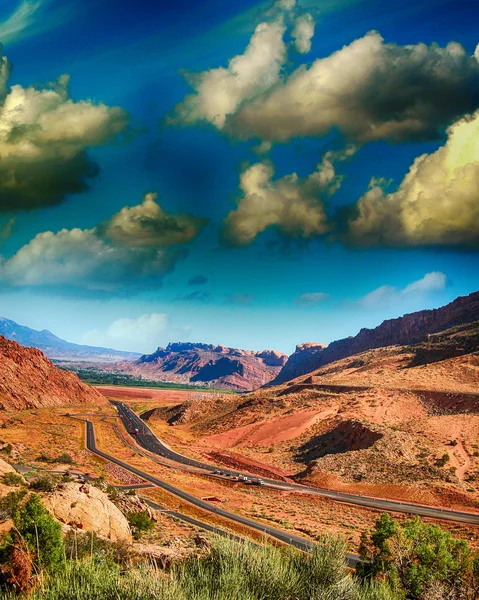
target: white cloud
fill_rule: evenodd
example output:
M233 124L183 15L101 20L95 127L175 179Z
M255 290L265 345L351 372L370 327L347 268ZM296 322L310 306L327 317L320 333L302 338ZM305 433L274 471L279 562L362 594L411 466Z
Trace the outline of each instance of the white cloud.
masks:
M334 161L344 160L354 153L354 147L339 152L328 152L317 166L316 171L304 179L299 178L296 172L273 181L274 170L272 164L268 162L257 163L247 168L240 176L240 186L242 193L237 208L229 213L224 222L224 234L226 241L239 246L250 244L259 233L271 226L276 226L284 235L306 239L325 234L330 228L324 209L324 201L332 195L341 185L342 177L335 172Z
M40 0L36 1L24 0L6 20L0 22L0 42L5 43L16 40L22 32L28 28L33 23L33 17L42 6L43 3Z
M418 157L395 192L387 193L385 184L380 180L372 180L369 190L358 202L356 216L350 220L346 239L354 244L369 246L405 246L438 245L475 246L479 245L479 111L472 116L463 118L449 128L447 142L435 152Z
M421 279L413 282L406 286L403 291L404 294L423 293L434 291L439 291L445 289L447 282L447 278L445 274L441 272L429 272Z
M11 45L27 37L40 34L60 25L72 18L77 4L77 0L69 0L69 3L52 2L52 0L23 0L17 6L11 14L4 20L0 22L0 43Z
M219 67L190 77L190 82L196 93L186 97L184 101L176 107L177 120L187 123L206 120L221 129L224 125L226 117L236 111L242 102L266 91L278 80L281 68L286 58L286 46L283 40L285 28L282 17L280 16L269 22L260 23L256 28L244 53L236 56L230 60L227 68Z
M431 272L424 275L424 277L407 285L402 290L389 285L383 285L364 296L359 302L365 307L373 309L386 306L399 304L422 295L444 290L447 283L447 276L441 272Z
M197 218L187 214L174 215L163 210L160 205L156 202L157 194L149 193L144 196L142 204L132 207L123 207L120 212L113 216L105 226L104 236L122 246L167 247L185 243L196 237L206 223L205 219Z
M11 69L9 61L0 53L0 210L31 209L56 204L62 201L67 194L80 192L88 187L88 181L98 173L98 167L88 156L87 149L110 142L127 127L128 117L121 108L95 104L90 101L73 101L68 94L69 77L63 74L58 80L42 88L15 85L8 89L8 81Z
M315 22L311 14L306 13L299 16L295 21L294 27L291 33L292 38L295 40L295 46L298 52L303 54L308 53L311 49L311 41L314 35L315 26Z
M9 258L0 258L0 282L17 286L69 286L97 290L119 291L139 287L158 286L163 275L171 271L179 260L185 256L185 250L172 250L171 245L185 244L200 232L200 227L193 228L194 218L187 215L181 215L181 222L188 222L190 228L186 231L178 231L178 216L164 212L153 199L153 195L146 195L147 209L155 209L147 215L143 214L144 203L136 207L128 207L112 217L110 221L90 229L64 229L56 233L48 231L39 234ZM139 216L145 217L143 227ZM110 225L114 224L112 236ZM171 227L171 236L167 227Z
M315 60L310 66L302 65L286 78L272 84L269 89L245 101L226 120L223 128L232 135L242 139L257 137L263 140L285 142L297 136L323 136L337 127L348 139L358 142L380 140L401 141L438 138L453 119L479 107L479 63L473 56L469 56L461 45L453 42L444 47L422 44L402 46L385 42L378 32L372 32L326 57Z
M95 329L88 332L82 337L81 343L83 344L115 348L115 349L132 351L144 353L150 353L154 351L161 345L169 341L168 337L169 321L167 315L163 313L153 313L151 314L144 314L137 318L121 318L112 322L106 330Z
M296 5L296 0L277 0L277 1L274 6L276 9L283 10L293 10L293 9Z
M329 298L329 294L322 292L314 292L310 293L306 293L301 295L295 299L295 303L301 306L313 306L318 304L328 299Z

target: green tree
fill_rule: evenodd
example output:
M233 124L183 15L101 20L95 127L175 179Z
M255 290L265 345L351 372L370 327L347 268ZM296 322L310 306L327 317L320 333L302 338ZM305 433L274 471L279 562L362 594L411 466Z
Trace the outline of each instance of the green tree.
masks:
M478 586L479 564L466 541L454 539L449 532L444 531L437 525L427 525L418 517L399 523L386 514L382 514L370 535L363 534L360 547L360 556L364 562L358 568L358 574L363 577L368 577L385 580L398 597L419 600L425 597L426 592L436 586L444 590L444 597L454 599L458 598L475 597L465 595Z
M63 566L65 554L60 525L45 508L37 494L32 494L23 507L18 510L14 516L14 527L10 533L10 545L15 545L20 539L33 554L35 558L34 562L36 567L50 571Z
M130 512L128 515L128 519L129 523L133 530L133 535L136 540L141 536L141 533L151 531L154 527L154 521L151 519L146 511L142 511L138 512Z

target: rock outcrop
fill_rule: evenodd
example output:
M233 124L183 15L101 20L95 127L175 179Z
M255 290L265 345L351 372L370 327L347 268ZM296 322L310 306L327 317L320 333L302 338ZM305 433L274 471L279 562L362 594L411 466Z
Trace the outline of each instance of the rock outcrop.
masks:
M112 541L119 541L132 542L132 536L128 521L122 512L111 502L106 494L97 488L88 484L67 483L61 485L56 491L44 498L44 503L47 509L53 514L55 518L63 524L65 529L79 530L83 532L93 532L99 536Z
M248 391L264 385L277 375L282 367L286 362L288 356L273 350L268 350L257 352L199 343L178 343L171 343L165 348L160 347L157 351L152 354L143 356L137 361L119 363L112 368L144 379L182 383L191 383L203 386Z
M415 313L408 314L402 317L385 321L374 329L363 328L356 336L338 340L325 347L313 344L304 344L297 347L296 351L292 354L279 374L270 384L274 385L286 382L313 371L327 364L371 349L396 345L406 346L427 340L429 335L466 323L471 323L479 320L479 291L464 297L460 297L449 304L438 309L420 311Z
M59 406L71 404L84 403L105 404L105 398L98 392L80 381L77 376L70 372L55 367L45 356L41 351L33 348L25 348L15 342L9 341L0 336L0 410L18 410L48 406Z

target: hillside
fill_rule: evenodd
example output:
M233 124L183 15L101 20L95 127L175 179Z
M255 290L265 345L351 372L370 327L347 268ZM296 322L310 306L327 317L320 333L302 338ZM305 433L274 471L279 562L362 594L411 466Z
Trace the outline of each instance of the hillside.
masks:
M50 359L63 360L67 361L70 360L111 362L121 360L136 360L140 355L139 353L125 352L106 348L81 345L68 342L56 336L48 330L38 331L25 326L20 325L11 320L0 317L0 334L8 340L15 341L24 346L33 347L39 349Z
M455 326L479 320L479 291L464 297L459 297L449 304L438 309L421 311L398 318L384 321L381 325L373 329L362 328L356 336L343 339L333 342L327 347L319 344L309 343L298 345L295 352L290 356L283 369L270 385L280 384L310 372L322 366L352 355L371 349L395 345L403 345L415 344L426 340L428 336ZM457 348L457 353L461 354L461 349Z
M10 411L47 406L58 406L83 403L105 404L105 398L95 390L84 384L72 373L57 368L49 361L41 351L33 348L26 348L15 342L9 341L0 335L0 410Z
M150 422L165 422L175 426L175 437L185 438L198 455L258 474L293 478L301 482L337 490L427 503L440 506L479 507L479 320L440 331L415 344L386 346L367 350L333 362L285 384L263 388L246 395L224 398L220 405L215 398L191 398L182 405L155 411L148 415Z
M155 353L143 356L134 362L125 362L114 365L111 369L153 381L164 381L180 383L188 383L243 391L255 389L267 383L278 374L287 359L287 355L271 350L256 352L198 343L178 343L169 343L166 348L159 348Z

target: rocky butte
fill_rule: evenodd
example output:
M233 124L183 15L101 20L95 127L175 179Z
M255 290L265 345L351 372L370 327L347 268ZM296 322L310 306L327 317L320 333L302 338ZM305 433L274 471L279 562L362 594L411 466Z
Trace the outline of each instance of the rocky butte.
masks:
M154 353L144 356L133 362L127 362L117 363L113 368L125 373L151 380L195 384L241 391L246 391L258 388L267 383L278 374L288 358L285 354L272 350L266 350L258 352L199 343L181 342L170 343L166 348L159 347Z

